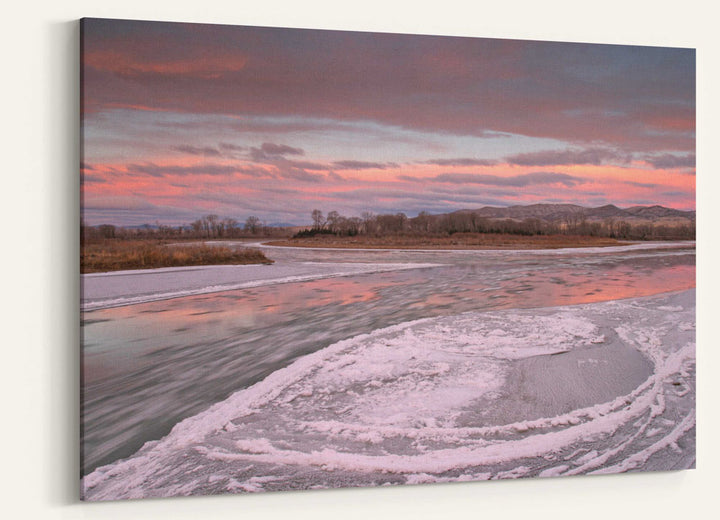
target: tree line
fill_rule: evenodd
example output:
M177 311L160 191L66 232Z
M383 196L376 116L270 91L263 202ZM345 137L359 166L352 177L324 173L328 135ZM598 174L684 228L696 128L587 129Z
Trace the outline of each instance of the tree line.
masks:
M325 217L320 209L311 211L312 227L295 234L297 238L325 234L344 236L367 235L378 236L400 235L419 236L431 236L452 235L456 233L477 233L529 235L574 235L602 237L631 240L678 240L695 238L695 224L674 226L658 224L633 223L608 217L602 221L589 221L582 212L575 213L554 221L532 218L520 220L510 219L494 219L482 216L476 212L468 211L437 215L422 212L411 218L404 213L384 214L374 214L370 212L363 212L360 217L346 217L332 210Z
M457 233L484 233L526 235L573 235L592 236L631 240L672 240L695 239L695 223L686 225L642 224L611 218L602 221L588 220L581 211L553 221L536 218L527 218L523 220L489 218L472 211L467 211L437 215L421 212L415 217L408 217L405 213L377 214L368 211L361 213L361 217L347 217L336 211L329 211L325 216L321 210L315 208L311 213L312 226L295 234L295 238L326 234L341 236L370 235L375 236L407 235L412 236L445 236ZM292 233L286 228L269 226L258 217L253 215L247 217L243 224L232 218L222 218L210 213L186 225L170 226L157 223L153 226L147 224L133 228L111 225L81 226L81 239L87 241L102 239L224 239L261 237L285 237Z
M148 224L137 227L125 227L105 224L96 226L81 225L81 240L111 239L144 239L148 238L167 239L203 239L244 238L262 236L284 236L288 233L285 229L268 226L258 216L248 216L243 225L234 218L221 218L217 215L211 214L197 219L187 225L173 226L163 225L157 222L154 227Z

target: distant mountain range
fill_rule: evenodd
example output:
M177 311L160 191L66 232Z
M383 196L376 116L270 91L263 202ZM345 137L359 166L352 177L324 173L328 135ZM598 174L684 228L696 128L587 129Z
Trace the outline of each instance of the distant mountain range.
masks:
M635 206L623 209L611 204L593 208L570 204L535 204L522 206L518 205L504 208L494 207L484 207L477 209L468 209L460 210L453 213L472 213L485 218L523 220L533 218L551 222L561 222L571 218L583 217L588 221L604 221L610 219L626 221L630 223L651 222L672 222L676 223L689 222L695 222L696 212L678 210L657 205L647 206Z

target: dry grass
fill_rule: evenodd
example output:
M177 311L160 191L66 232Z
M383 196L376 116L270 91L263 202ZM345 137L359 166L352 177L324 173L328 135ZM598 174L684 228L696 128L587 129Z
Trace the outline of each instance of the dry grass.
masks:
M202 244L175 245L169 246L155 241L129 240L105 240L86 244L81 247L81 273L104 272L131 269L147 269L165 267L211 265L269 264L273 263L258 249L233 249L223 246L210 246Z
M560 235L539 235L527 236L508 234L493 234L460 233L449 236L395 236L377 237L369 236L339 237L332 235L317 235L313 237L301 238L269 242L270 245L305 247L346 248L391 249L550 249L580 247L597 247L622 245L628 243L611 238L584 236Z

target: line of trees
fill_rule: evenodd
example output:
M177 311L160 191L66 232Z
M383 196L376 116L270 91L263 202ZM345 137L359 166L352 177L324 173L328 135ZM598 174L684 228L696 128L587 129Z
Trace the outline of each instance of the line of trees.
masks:
M243 226L234 218L221 218L217 215L211 214L202 217L187 225L175 226L169 226L158 223L154 226L148 224L138 227L131 228L112 225L89 226L82 224L81 229L81 240L113 239L144 239L148 238L167 239L204 239L243 238L263 236L285 236L289 233L285 229L268 226L258 216L248 216Z
M568 215L559 220L552 221L535 218L529 218L521 220L509 219L491 219L470 211L437 215L421 212L417 217L409 218L405 213L385 214L374 214L370 212L363 212L361 217L345 217L334 211L329 212L325 218L321 210L315 209L311 214L313 224L311 228L297 233L296 237L311 236L319 234L331 234L339 236L371 235L376 236L398 235L421 236L430 236L451 235L457 233L486 233L528 235L581 235L633 240L674 240L695 238L695 224L671 226L662 224L631 223L626 221L609 218L602 221L589 221L582 212Z
M335 211L331 211L325 216L321 210L316 209L311 212L312 226L294 235L300 237L328 234L339 236L371 235L376 236L406 235L413 236L445 236L457 233L486 233L528 235L555 235L560 234L605 237L632 240L678 240L695 238L695 224L677 225L635 223L609 218L602 221L588 220L582 212L566 215L562 219L550 221L538 218L527 218L523 220L488 218L471 211L434 215L423 212L411 218L404 213L376 214L366 211L359 217L346 217ZM224 218L211 214L202 217L185 226L149 225L133 228L110 225L91 226L81 225L81 240L118 239L215 239L265 237L286 237L292 233L286 228L268 226L257 216L248 216L243 224L232 218Z

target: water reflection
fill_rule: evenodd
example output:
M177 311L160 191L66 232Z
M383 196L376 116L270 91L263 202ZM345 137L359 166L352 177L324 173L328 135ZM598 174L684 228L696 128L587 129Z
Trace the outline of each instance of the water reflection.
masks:
M216 293L83 313L83 472L133 453L146 441L163 436L177 422L254 383L299 357L345 338L409 320L476 310L557 306L642 296L695 287L694 251L591 255L580 252L566 255L470 255L462 253L344 252L314 253L313 260L403 262L443 262L441 267L319 280ZM287 250L277 255L278 263L308 260L313 252Z

